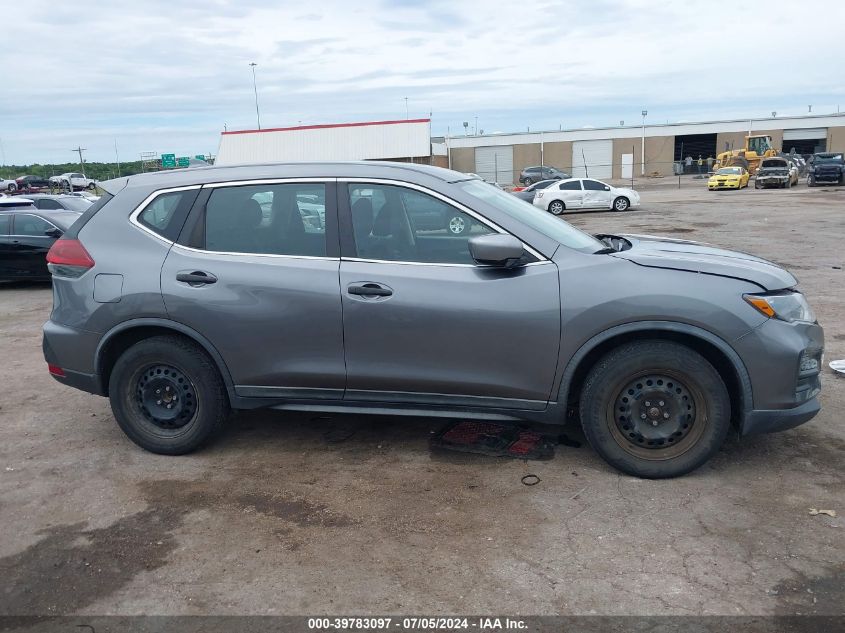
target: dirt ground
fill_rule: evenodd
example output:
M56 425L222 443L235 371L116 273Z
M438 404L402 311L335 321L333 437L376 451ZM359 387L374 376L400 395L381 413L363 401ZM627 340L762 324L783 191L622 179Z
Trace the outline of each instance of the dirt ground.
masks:
M52 305L49 285L0 285L0 614L334 614L338 613L685 614L844 614L845 609L845 378L823 369L822 413L810 423L785 433L729 440L720 454L696 473L671 481L643 481L611 471L588 447L559 446L553 461L532 462L467 455L434 455L428 450L428 437L443 421L403 417L316 416L261 412L237 415L220 441L194 455L175 458L144 453L124 437L111 416L107 400L61 386L49 377L40 350L40 328ZM705 241L765 256L794 270L827 332L826 361L845 357L845 190L797 188L789 191L706 192L703 182L689 182L681 191L667 186L644 187L643 208L626 213L570 214L566 219L589 231L648 233ZM540 476L540 484L529 487L520 482L528 472ZM810 508L836 510L838 517L809 515ZM584 441L578 429L567 429L570 437Z

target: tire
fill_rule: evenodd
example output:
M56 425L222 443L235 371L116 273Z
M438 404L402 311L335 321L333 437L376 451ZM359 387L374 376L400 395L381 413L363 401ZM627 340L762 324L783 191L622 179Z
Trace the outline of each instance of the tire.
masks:
M761 189L761 185L755 180L755 189Z
M613 205L614 210L620 212L624 212L630 209L630 202L625 196L620 196L615 199Z
M808 182L807 180L808 187L814 187L815 185L815 181L812 177L808 177Z
M558 200L554 200L548 204L548 211L554 215L558 216L562 214L565 210L565 205L562 201Z
M523 185L528 186L530 186L534 181L529 177L525 177L522 181Z
M96 189L96 185L94 182L90 182L87 187L90 191L94 191Z
M611 465L621 471L637 477L658 479L680 476L698 468L720 449L730 427L731 408L728 391L714 367L695 351L681 344L657 340L632 342L614 349L596 363L587 376L580 397L580 413L583 430L591 446Z
M222 427L229 413L227 393L217 367L204 351L191 342L177 336L156 336L137 343L124 352L118 359L112 371L109 382L109 397L113 413L121 429L137 445L153 453L172 455L181 455L195 450L211 439ZM164 405L168 397L172 398L172 409ZM160 400L156 399L159 393L164 394Z
M455 215L448 219L446 226L448 232L453 235L462 235L469 232L471 229L471 222L463 216L459 216Z
M7 191L12 192L16 191L17 187L15 184L11 183L7 186Z

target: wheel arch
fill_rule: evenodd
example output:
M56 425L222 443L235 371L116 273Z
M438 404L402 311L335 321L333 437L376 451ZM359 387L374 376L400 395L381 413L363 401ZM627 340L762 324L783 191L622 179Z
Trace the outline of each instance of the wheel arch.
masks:
M134 344L151 336L170 335L178 335L188 339L202 348L214 362L224 382L230 402L234 402L237 398L230 372L219 352L208 339L188 326L178 322L160 318L139 318L123 322L114 327L103 336L98 345L95 354L94 369L101 395L107 395L110 376L115 363L122 353Z
M558 402L569 409L576 407L586 376L598 360L615 347L635 340L666 340L686 345L700 354L712 364L723 379L730 395L733 424L738 425L753 408L753 396L750 378L747 369L736 351L723 339L704 329L686 323L656 321L645 321L616 326L593 336L580 347L568 362L562 374Z

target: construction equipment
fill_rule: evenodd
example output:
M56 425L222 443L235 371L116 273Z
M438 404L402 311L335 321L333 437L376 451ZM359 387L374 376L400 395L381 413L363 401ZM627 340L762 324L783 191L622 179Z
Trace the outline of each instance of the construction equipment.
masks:
M773 148L771 135L749 135L745 137L745 148L725 151L717 155L714 170L724 167L737 165L745 167L752 175L756 174L763 158L779 156L780 152Z

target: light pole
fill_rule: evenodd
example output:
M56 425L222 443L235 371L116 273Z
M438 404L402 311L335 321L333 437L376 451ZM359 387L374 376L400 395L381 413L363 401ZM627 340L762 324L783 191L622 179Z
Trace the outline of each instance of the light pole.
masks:
M642 115L642 127L641 150L641 176L644 177L645 173L645 119L648 113L648 111L644 109L641 113Z
M259 131L261 129L259 108L257 90L255 68L258 64L254 62L250 62L250 66L252 70L254 88L255 102L257 122L257 127Z
M406 120L410 119L409 118L408 98L407 95L404 99L406 108Z

